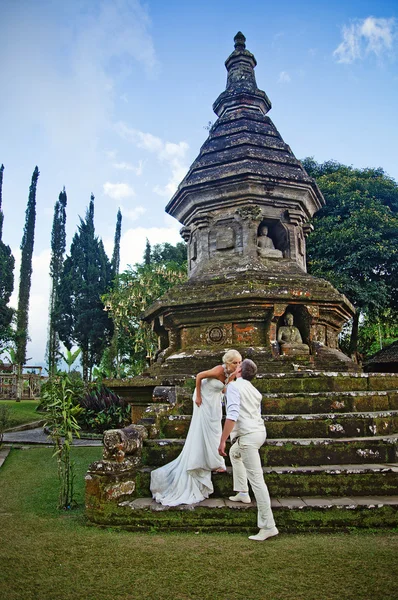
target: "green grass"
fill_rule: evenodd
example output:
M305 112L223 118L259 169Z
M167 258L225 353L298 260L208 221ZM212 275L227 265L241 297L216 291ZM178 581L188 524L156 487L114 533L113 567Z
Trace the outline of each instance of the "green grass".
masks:
M0 400L0 406L8 406L10 410L10 422L7 428L10 428L29 423L45 418L41 413L36 412L36 407L38 406L39 402L35 400L28 400L17 402L14 400Z
M81 508L70 512L59 512L56 508L58 489L55 461L50 448L13 449L0 471L0 599L5 600L131 600L139 599L162 600L349 600L387 600L398 597L397 557L398 549L398 536L391 532L381 532L292 535L282 534L277 538L263 543L252 542L243 534L150 533L146 534L95 528L86 524L83 511L84 475L89 463L100 458L101 448L73 448L73 457L76 462L76 492Z

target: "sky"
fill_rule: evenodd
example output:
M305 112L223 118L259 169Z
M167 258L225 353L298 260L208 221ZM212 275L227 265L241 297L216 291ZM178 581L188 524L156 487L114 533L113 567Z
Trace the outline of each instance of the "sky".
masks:
M4 163L3 198L3 241L11 247L16 260L13 306L17 305L20 252L29 187L35 165L41 170L37 190L37 212L29 320L28 365L44 365L48 315L50 242L54 205L64 185L67 193L67 252L81 216L85 216L91 193L95 196L95 228L111 258L118 207L122 213L121 270L142 260L147 237L151 244L180 241L180 223L165 213L165 207L205 141L209 124L217 120L211 105L226 86L225 60L233 50L233 38L239 30L246 36L246 47L257 57L256 77L258 87L266 92L274 106L268 114L298 159L311 156L319 162L332 159L358 168L379 167L398 181L398 130L397 109L398 87L398 2L394 0L287 0L280 2L265 0L237 1L141 0L1 0L0 39L0 163Z

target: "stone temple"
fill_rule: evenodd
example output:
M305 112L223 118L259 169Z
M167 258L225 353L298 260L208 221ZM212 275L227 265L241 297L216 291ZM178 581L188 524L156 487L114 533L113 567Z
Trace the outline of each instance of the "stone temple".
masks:
M244 504L239 511L228 499L234 486L231 470L213 475L214 497L192 506L161 507L152 500L149 486L151 470L172 461L181 452L192 415L192 384L196 373L219 364L226 348L237 348L244 357L251 357L260 365L255 385L262 394L262 415L267 427L267 440L260 453L279 531L327 531L357 527L397 527L398 519L398 398L396 373L354 373L355 365L338 350L338 335L344 322L353 315L353 306L327 282L313 277L306 272L305 243L311 217L325 202L315 182L308 176L267 115L271 105L265 93L257 88L254 73L255 57L245 49L245 37L239 32L235 38L235 49L226 61L228 76L226 89L213 104L218 117L198 156L165 210L182 223L182 234L188 245L189 281L172 289L149 308L144 316L159 336L159 352L146 373L131 379L107 381L107 385L131 404L131 425L124 429L105 432L103 458L90 466L86 475L86 516L92 523L134 530L245 531L256 524L256 506Z
M188 282L172 289L145 312L144 319L151 323L159 339L159 350L150 371L151 375L193 374L218 363L225 348L234 348L257 362L262 372L280 372L306 366L317 369L351 370L355 364L338 350L338 335L343 325L354 313L351 303L329 283L308 274L306 268L306 237L312 229L310 219L325 201L314 179L310 178L268 116L272 104L264 92L257 87L255 76L256 59L246 48L244 35L240 32L234 38L235 48L225 63L228 75L226 88L214 102L213 109L218 117L196 159L165 209L182 224L181 234L188 246Z

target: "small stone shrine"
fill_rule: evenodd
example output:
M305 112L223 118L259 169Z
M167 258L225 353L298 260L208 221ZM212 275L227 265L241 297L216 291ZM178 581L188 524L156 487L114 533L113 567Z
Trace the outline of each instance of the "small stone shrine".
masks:
M272 105L264 91L258 89L254 72L257 60L246 48L244 35L239 32L235 37L235 48L225 63L228 74L226 90L215 101L213 108L218 117L196 159L165 209L183 225L181 234L188 245L188 282L173 288L147 310L144 317L153 327L159 338L159 350L150 374L194 373L205 367L216 364L225 348L236 348L256 361L263 372L293 369L292 360L317 369L345 370L354 368L354 364L338 350L338 336L344 323L354 314L351 303L327 281L315 278L306 272L306 236L311 230L310 218L324 205L324 199L314 179L309 176L283 139L267 114Z

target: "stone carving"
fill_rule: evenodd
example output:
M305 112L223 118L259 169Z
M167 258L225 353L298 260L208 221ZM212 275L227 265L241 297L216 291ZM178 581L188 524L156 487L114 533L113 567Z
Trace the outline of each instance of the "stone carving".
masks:
M140 456L143 442L148 436L146 428L141 425L131 425L123 429L119 429L109 430L104 433L103 442L104 446L103 453L104 460L115 461L119 463L123 462L127 454L130 460L135 455Z
M257 219L261 216L261 209L259 206L255 205L248 205L246 206L242 206L237 209L236 212L242 219L256 220Z
M136 473L141 463L142 441L148 437L146 426L133 424L123 429L109 430L104 433L104 440L103 459L90 464L85 477L86 486L85 499L87 515L104 512L109 502L117 503L130 497L135 492L136 484Z
M216 343L220 343L224 338L225 337L224 332L222 328L218 326L216 326L209 329L207 334L210 341Z
M282 258L283 255L281 251L276 249L272 240L268 235L268 226L262 223L259 228L257 240L257 252L260 257Z
M280 345L282 354L309 354L309 346L303 343L301 334L298 328L294 324L294 317L290 312L286 312L284 320L285 324L278 329L277 340Z

